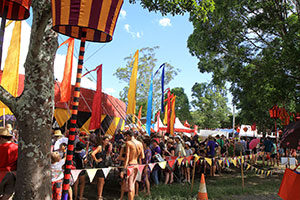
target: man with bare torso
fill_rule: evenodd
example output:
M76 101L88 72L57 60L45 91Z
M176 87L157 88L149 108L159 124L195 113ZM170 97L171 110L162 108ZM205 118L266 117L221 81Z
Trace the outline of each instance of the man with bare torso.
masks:
M124 168L127 168L130 173L129 175L128 173L127 182L126 180L128 191L128 198L129 200L133 200L134 199L135 191L135 184L138 170L137 165L141 163L141 159L144 159L144 152L142 143L135 139L134 135L134 131L129 130L124 134L129 138L126 142L126 155L124 164Z

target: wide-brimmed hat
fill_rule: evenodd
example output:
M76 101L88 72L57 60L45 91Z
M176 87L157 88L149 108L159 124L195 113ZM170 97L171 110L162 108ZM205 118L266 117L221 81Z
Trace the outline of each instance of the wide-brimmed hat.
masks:
M14 136L13 135L12 136L7 128L0 127L0 136L10 137Z
M54 136L63 136L63 135L60 130L55 130L54 133L53 137Z

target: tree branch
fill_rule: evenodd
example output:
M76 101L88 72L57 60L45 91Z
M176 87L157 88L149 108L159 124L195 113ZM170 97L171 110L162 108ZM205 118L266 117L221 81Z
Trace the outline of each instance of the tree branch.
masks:
M0 87L0 101L1 101L13 111L15 107L17 102L15 97L13 96L6 90L1 86Z

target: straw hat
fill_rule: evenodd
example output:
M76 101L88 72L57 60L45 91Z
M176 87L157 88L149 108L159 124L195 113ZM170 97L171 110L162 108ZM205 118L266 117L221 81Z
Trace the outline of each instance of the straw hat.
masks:
M0 127L0 136L11 137L12 137L12 136L7 128Z
M55 129L53 137L54 136L63 136L60 130L56 130Z

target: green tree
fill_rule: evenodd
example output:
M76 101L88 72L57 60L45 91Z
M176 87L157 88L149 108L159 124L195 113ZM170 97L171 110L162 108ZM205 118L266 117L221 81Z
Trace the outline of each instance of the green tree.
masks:
M139 54L138 73L137 78L136 101L136 114L141 105L143 106L142 115L146 117L147 108L148 94L150 85L151 75L159 68L160 64L157 64L157 60L155 57L155 50L159 48L158 46L152 48L150 47L143 48L139 50ZM126 83L126 85L120 93L120 97L123 101L128 102L127 96L128 96L129 83L130 81L132 70L133 65L132 64L133 54L125 58L125 60L127 63L125 67L118 68L114 74L118 79ZM161 96L161 70L153 77L153 100L155 101L156 109L160 108ZM171 65L167 63L165 65L165 80L164 78L165 89L167 86L173 78L177 75L180 70Z
M256 122L258 127L271 126L273 123L269 117L268 110L275 104L283 106L291 112L300 111L300 87L299 83L300 77L300 60L299 56L300 50L300 40L299 36L300 26L299 20L300 12L299 1L287 1L281 0L277 1L269 0L263 1L255 0L227 1L215 0L216 6L213 13L208 13L208 20L204 22L198 20L191 15L190 19L193 23L194 31L189 37L188 42L188 47L192 55L196 56L199 60L198 67L201 72L213 72L213 82L219 85L224 85L227 81L231 83L230 91L232 92L234 102L241 111L240 115L243 123L251 123Z
M187 120L190 124L193 123L192 118L190 111L190 106L188 98L184 91L184 89L180 87L175 88L171 89L171 94L172 92L175 96L176 94L176 101L175 105L176 117L178 117L180 121L183 121Z
M150 11L159 12L163 15L171 14L174 15L182 15L187 12L188 12L196 16L201 19L206 19L206 17L208 13L213 11L215 6L214 0L178 0L174 1L164 0L142 0L140 1L139 1L142 7L149 10ZM129 0L129 2L133 4L137 2L136 0Z
M19 126L17 174L15 199L22 200L39 200L43 199L47 200L51 200L51 182L50 159L49 153L51 144L51 128L54 104L54 78L53 67L55 55L58 46L57 39L57 34L52 30L51 9L51 1L45 0L32 0L32 8L33 16L28 54L24 65L25 71L24 92L18 97L14 97L0 85L0 100L9 107L16 117Z
M227 103L226 92L225 88L219 87L212 84L204 83L195 83L192 89L192 95L193 99L192 104L196 110L192 114L194 122L202 128L221 128L223 124L227 124L230 120L229 117L230 113L229 109L226 103Z

